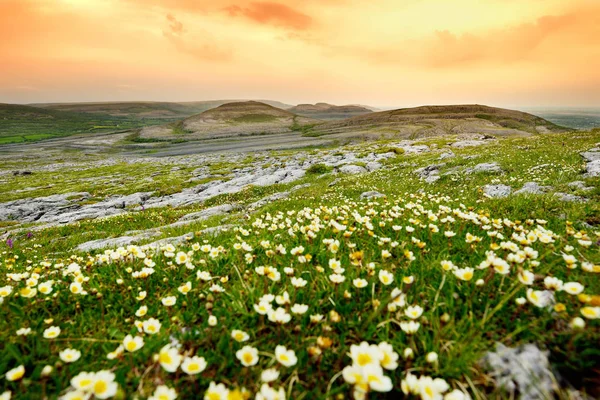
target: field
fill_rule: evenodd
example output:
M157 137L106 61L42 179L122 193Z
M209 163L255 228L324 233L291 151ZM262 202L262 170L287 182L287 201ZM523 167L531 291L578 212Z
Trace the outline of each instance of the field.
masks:
M115 215L51 223L13 218L5 219L0 262L0 375L0 394L8 390L14 398L169 398L246 399L380 398L477 399L529 396L533 398L598 398L600 383L600 280L600 188L597 177L585 177L586 164L580 153L600 146L600 131L479 139L476 147L455 147L456 135L401 141L394 140L359 142L333 147L138 159L73 151L46 157L30 153L29 176L11 173L22 168L22 160L6 157L0 165L0 203L62 193L87 192L90 196L62 207L80 210L118 196L150 191L150 200L118 208ZM165 199L201 185L224 185L244 178L244 174L258 177L252 183L220 192L194 203L153 207L151 199ZM510 348L535 349L522 371L500 370L489 361L498 343ZM485 194L487 185L505 184L513 192L529 181L548 187L542 194L513 194L497 199ZM261 172L297 168L307 172L267 185ZM140 236L132 243L80 250L93 241ZM439 179L429 184L418 173L420 168L439 164ZM471 172L484 163L497 163L496 171ZM178 226L182 218L200 212L206 216ZM343 159L362 173L344 173ZM572 201L563 201L558 193L570 195ZM366 172L376 159L380 166Z

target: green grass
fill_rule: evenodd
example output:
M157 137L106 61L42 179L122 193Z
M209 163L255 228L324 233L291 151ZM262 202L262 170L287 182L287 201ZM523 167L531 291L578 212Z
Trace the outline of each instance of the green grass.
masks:
M237 123L265 123L277 121L278 117L266 114L247 114L242 116L238 117L232 119L232 122Z
M568 325L586 305L576 296L563 291L553 294L565 311L535 307L530 301L518 306L515 299L526 296L527 287L518 280L519 270L532 270L537 277L531 288L543 291L545 276L583 284L585 295L600 295L599 274L584 270L584 261L599 266L600 194L597 179L584 179L596 189L586 194L588 203L564 203L549 195L487 199L479 190L484 184L500 182L517 189L530 180L573 194L567 183L581 179L583 163L578 153L595 146L599 139L597 132L504 139L478 148L452 149L456 157L446 160L442 173L451 168L465 169L483 162L497 161L507 173L500 175L445 175L433 185L424 184L412 171L437 162L445 140L437 138L420 142L441 146L437 151L415 155L398 154L376 172L354 176L308 174L302 179L283 186L249 187L239 193L220 195L196 206L138 211L119 216L46 229L28 237L26 230L12 234L13 248L0 243L0 287L9 285L15 288L0 306L0 374L24 364L25 378L17 383L0 380L0 391L12 390L14 398L54 397L68 389L70 379L82 371L112 370L122 398L147 398L160 383L176 389L181 399L203 396L211 381L222 382L230 389L245 387L253 395L259 390L261 370L276 367L281 375L271 386L284 388L289 398L351 398L353 387L338 374L353 361L347 354L359 342L389 343L399 355L398 368L384 371L395 386L390 394L369 393L369 398L401 398L400 383L408 373L442 378L453 388L467 390L473 398L509 398L508 394L494 387L492 379L477 361L498 342L511 346L532 342L549 351L553 367L574 387L597 397L596 374L600 328L598 320L586 319L586 328L575 330ZM150 164L118 164L83 171L71 169L22 177L4 176L3 193L14 193L16 189L52 181L56 186L17 197L86 189L99 198L113 194L149 190L172 194L186 186L192 167L154 177L154 182L142 182L142 177L168 168ZM176 247L173 253L186 252L194 267L177 263L170 253L146 250L143 258L135 246L110 259L101 250L89 255L73 251L78 244L94 239L122 236L126 231L159 228L191 212L224 203L246 204L306 182L311 185L283 200L269 203L252 215L248 210L182 227L163 230L154 240L232 223L236 227L215 237L203 233ZM180 370L170 374L152 357L173 339L180 343L179 354L203 356L209 365L204 372L191 377ZM305 315L292 314L290 323L276 324L253 309L264 294L282 295L287 291L291 304L272 304L290 311L292 303L308 305ZM270 157L314 157L320 154L386 152L392 147L391 142L350 144L342 148L273 152ZM521 263L510 262L510 272L503 276L490 267L477 269L492 248L500 259L509 260L512 251L496 247L511 240L520 252L528 246L539 253ZM393 288L401 288L407 305L420 305L424 310L417 333L409 336L399 325L408 320L403 307L387 310ZM53 280L53 293L27 298L17 295L27 282L8 280L6 273L39 273L38 283ZM144 347L111 360L106 358L129 335L144 337ZM80 265L87 296L73 294L68 290L76 275L64 272L72 262ZM246 344L259 350L258 365L244 368L235 354ZM298 363L287 368L272 357L277 344L294 350ZM463 280L440 266L443 259L474 270L471 280ZM162 322L159 334L139 333L133 322L152 317ZM71 364L60 361L59 352L67 347L81 350L81 359ZM333 284L330 259L340 260L344 282ZM154 261L154 274L142 279L131 274L144 268L144 258ZM360 193L372 190L386 194L386 199L359 201ZM51 325L63 330L56 340L43 339L42 332ZM262 265L274 268L280 275L278 281L258 273ZM230 335L235 328L249 333L248 342L238 343ZM207 165L211 171L228 171L232 167L222 160ZM379 271L389 271L395 279L391 286L381 283ZM578 268L568 269L562 253L574 255ZM217 249L214 255L192 246L195 242ZM210 282L197 279L198 271L207 271L214 278ZM166 308L160 300L175 295L177 303ZM28 327L34 332L28 336L16 336L16 329ZM439 354L435 365L425 360L429 351ZM55 368L48 377L39 376L45 364ZM293 286L292 277L306 279L306 287ZM366 279L368 286L358 290L352 280ZM190 281L192 290L184 295L177 289ZM412 348L414 359L403 359L404 349ZM143 304L149 308L145 316L134 315ZM544 244L545 230L552 231L552 242ZM467 243L467 233L481 238L479 242ZM535 233L535 240L519 238L518 234ZM213 283L225 288L223 293L210 291ZM142 289L148 293L144 301L134 299ZM310 315L323 315L323 321L312 323ZM209 325L209 316L217 317L217 325ZM252 164L259 153L242 161ZM301 254L291 254L299 245L304 248ZM540 164L549 164L545 169L531 170ZM105 176L96 182L84 179ZM455 237L443 236L451 230Z
M138 127L168 122L168 119L140 119L133 117L117 117L104 114L91 114L68 112L21 105L0 104L0 144L18 143L28 141L37 141L81 133L104 132L125 130Z

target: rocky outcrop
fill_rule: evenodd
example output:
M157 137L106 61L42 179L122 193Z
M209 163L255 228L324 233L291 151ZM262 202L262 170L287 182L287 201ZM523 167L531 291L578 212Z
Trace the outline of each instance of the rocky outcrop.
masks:
M508 197L512 192L512 188L509 186L501 184L492 184L483 186L483 192L485 196L492 198L501 198Z
M476 165L472 168L469 168L465 170L466 175L467 174L480 173L502 173L504 172L497 162L493 162L489 163L481 163Z
M510 393L512 399L518 394L521 400L533 400L553 398L556 379L552 373L547 351L543 351L533 344L527 344L514 348L507 347L497 342L495 351L487 353L480 362L489 372L496 382L497 386Z

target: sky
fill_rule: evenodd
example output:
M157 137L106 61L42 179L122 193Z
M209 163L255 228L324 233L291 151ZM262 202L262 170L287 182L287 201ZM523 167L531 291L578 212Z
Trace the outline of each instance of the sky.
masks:
M217 99L271 99L293 104L323 101L335 104L365 104L378 107L406 107L427 104L477 103L503 107L559 106L600 106L600 1L596 0L153 0L0 0L0 102L15 103L97 101L193 101Z

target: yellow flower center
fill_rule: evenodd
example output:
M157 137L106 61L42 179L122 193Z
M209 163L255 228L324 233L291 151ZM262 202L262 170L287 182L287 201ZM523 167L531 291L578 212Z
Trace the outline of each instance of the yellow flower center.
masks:
M360 366L364 366L367 365L372 362L372 359L370 355L366 354L362 353L364 354L359 354L359 356L357 358L357 362Z

